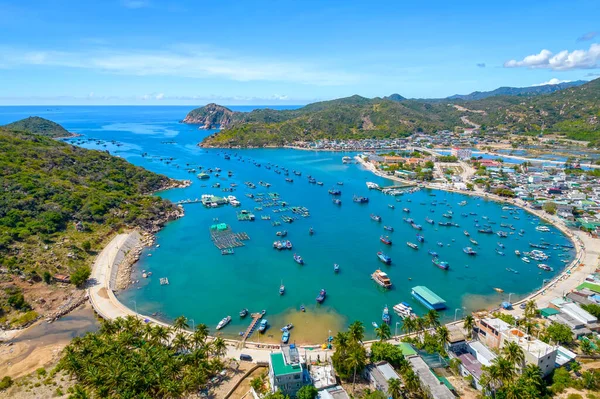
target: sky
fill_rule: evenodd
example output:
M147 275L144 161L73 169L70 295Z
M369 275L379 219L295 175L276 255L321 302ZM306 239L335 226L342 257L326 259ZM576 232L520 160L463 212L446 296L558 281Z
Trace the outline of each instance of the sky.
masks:
M366 97L385 96L396 92L407 98L437 98L506 86L519 87L576 80L590 80L600 77L600 0L539 1L407 1L301 0L238 1L94 0L0 0L0 105L201 105L211 102L227 105L255 104L270 105L301 104L359 94Z

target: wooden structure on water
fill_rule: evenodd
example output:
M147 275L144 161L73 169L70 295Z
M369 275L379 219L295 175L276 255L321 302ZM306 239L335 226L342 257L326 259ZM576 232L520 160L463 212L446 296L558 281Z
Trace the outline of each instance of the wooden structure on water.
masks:
M211 239L216 247L220 250L222 250L244 246L245 245L243 241L249 240L250 238L246 232L237 233L233 232L229 226L224 223L219 224L213 225L210 227L210 231Z
M251 336L259 322L262 319L263 315L262 313L253 313L252 315L251 313L252 320L249 326L244 333L242 337L242 341L246 341L249 336Z

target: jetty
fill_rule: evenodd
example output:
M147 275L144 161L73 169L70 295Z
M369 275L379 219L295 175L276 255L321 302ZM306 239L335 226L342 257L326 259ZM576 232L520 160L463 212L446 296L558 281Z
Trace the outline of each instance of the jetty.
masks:
M249 336L251 336L260 320L262 319L263 315L262 313L253 313L252 315L251 313L252 320L250 324L244 333L242 337L242 341L246 341Z
M440 297L428 288L424 286L417 286L412 288L412 296L428 308L434 310L442 310L446 308L446 304L445 300Z

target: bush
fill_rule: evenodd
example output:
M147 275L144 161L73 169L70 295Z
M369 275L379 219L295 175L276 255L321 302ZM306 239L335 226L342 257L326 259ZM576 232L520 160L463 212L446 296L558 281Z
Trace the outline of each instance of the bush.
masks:
M25 300L22 292L20 291L13 292L13 293L9 296L7 301L10 306L17 310L23 311L31 309L31 307Z
M576 393L572 393L567 396L567 399L583 399L582 395Z
M84 241L82 244L82 249L87 252L90 252L91 248L91 243L88 241Z
M43 281L47 284L51 284L52 280L52 275L48 271L44 271L43 276L42 275Z
M12 378L8 376L4 376L0 382L0 391L9 388L11 385L12 387L13 382Z
M71 282L78 287L82 287L85 283L89 277L91 273L91 270L89 266L80 266L71 274L70 279L71 277Z

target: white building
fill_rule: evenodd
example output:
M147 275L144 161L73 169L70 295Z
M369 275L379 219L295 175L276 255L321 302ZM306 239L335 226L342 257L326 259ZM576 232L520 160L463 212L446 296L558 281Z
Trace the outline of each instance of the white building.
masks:
M463 148L453 147L451 150L451 155L456 157L461 160L466 159L470 159L472 155L472 150L468 148Z
M289 345L282 345L280 353L271 353L269 357L269 378L272 392L279 390L285 395L294 396L302 386L310 384L310 379L309 375L301 361L297 347L293 344Z
M502 335L501 347L506 346L510 342L514 342L518 344L524 352L526 364L532 364L538 366L541 370L544 377L554 370L557 356L557 347L555 346L549 345L523 332L516 328L512 328L501 333Z

